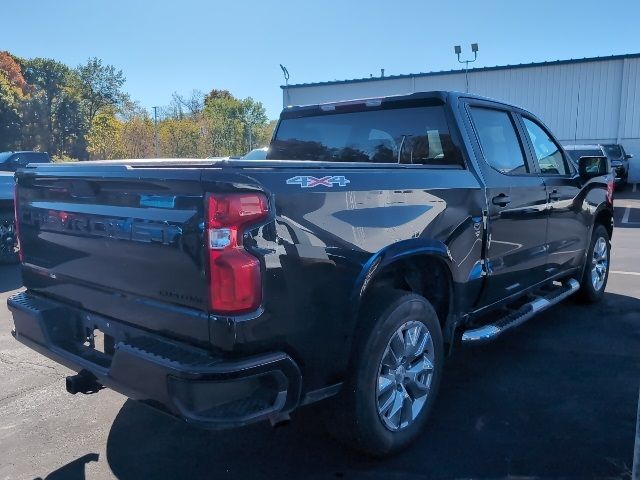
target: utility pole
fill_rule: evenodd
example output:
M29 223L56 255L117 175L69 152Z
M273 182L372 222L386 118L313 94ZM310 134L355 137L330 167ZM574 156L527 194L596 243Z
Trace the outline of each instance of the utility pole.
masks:
M154 136L155 152L156 158L160 158L159 147L158 129L157 116L157 109L160 107L155 106L153 107L152 107L154 111L154 130L155 134Z
M474 59L460 60L461 51L461 47L458 45L454 46L454 51L457 56L458 62L465 64L465 77L466 93L470 92L469 91L468 74L469 63L474 63L477 59L477 54L479 49L477 43L471 43L471 49L474 54Z

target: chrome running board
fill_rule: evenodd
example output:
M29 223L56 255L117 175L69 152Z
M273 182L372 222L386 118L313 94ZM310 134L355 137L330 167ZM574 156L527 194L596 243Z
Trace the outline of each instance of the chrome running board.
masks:
M470 344L478 344L492 341L506 331L520 325L547 308L560 302L576 292L580 287L579 282L572 278L545 295L538 297L512 312L490 324L485 325L465 331L462 336L462 342Z

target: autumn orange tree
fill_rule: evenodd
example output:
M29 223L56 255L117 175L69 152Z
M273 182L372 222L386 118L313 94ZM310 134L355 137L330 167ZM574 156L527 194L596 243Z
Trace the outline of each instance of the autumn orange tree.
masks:
M1 50L0 55L0 150L13 149L20 145L20 135L22 123L21 118L21 108L22 104L25 99L27 84L22 74L22 70L18 62L7 52Z

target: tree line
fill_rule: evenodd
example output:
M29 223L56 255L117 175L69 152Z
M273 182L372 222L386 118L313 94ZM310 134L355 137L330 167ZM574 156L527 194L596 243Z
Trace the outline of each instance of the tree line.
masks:
M268 145L275 123L268 121L263 105L251 98L237 99L229 91L213 89L208 94L195 90L186 96L174 92L168 105L159 108L152 114L130 98L123 90L125 79L123 72L95 57L74 68L52 59L43 58L23 59L6 52L0 52L0 151L13 150L27 150L46 151L56 160L81 160L127 158L181 158L242 155L252 148Z

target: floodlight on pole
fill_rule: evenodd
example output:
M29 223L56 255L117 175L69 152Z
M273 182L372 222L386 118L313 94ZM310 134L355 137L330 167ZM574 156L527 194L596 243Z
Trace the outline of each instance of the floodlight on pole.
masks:
M283 73L285 82L285 85L288 86L288 81L290 76L288 71L286 67L281 64L280 63L280 67Z
M289 105L290 97L289 98L288 82L290 77L289 73L287 69L283 64L279 64L280 67L283 73L285 82L285 86L283 88L284 90L283 107L287 107Z
M465 63L465 79L466 91L468 94L469 90L468 77L468 73L469 63L474 63L477 59L479 48L477 43L471 43L471 50L474 54L474 59L469 59L461 60L460 56L462 52L461 47L458 45L454 46L454 52L456 55L459 63Z

